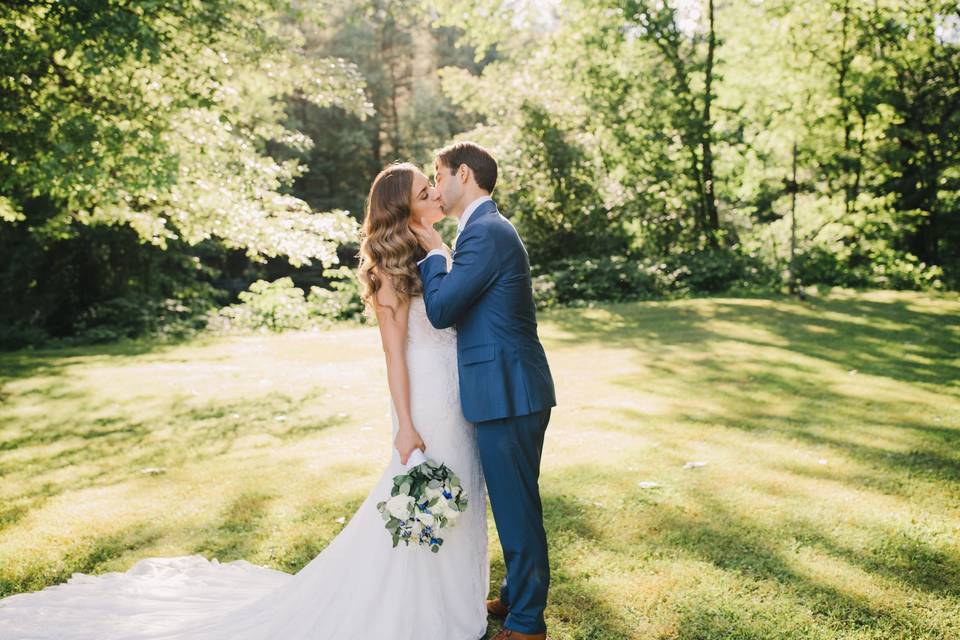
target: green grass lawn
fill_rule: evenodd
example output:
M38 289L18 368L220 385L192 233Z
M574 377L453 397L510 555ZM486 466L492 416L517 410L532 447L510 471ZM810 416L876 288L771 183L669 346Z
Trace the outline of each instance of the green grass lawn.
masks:
M548 622L554 640L649 639L960 638L960 298L915 293L838 293L812 300L708 299L627 304L541 314L541 332L556 379L559 401L547 433L541 482L553 573ZM344 328L326 332L208 339L172 346L128 345L0 354L0 596L67 580L71 573L124 570L142 557L198 553L225 561L241 558L294 573L325 547L364 497L390 457L389 403L382 354L376 328ZM491 519L491 549L495 582L504 572Z

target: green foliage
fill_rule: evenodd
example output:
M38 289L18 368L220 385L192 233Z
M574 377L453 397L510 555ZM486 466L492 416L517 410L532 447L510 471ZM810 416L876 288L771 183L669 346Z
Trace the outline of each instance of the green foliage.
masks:
M343 268L326 270L323 275L331 279L330 289L313 286L306 297L303 289L295 286L291 277L284 277L271 282L259 280L250 285L249 289L239 294L240 302L208 313L208 328L214 332L271 331L298 330L323 326L333 321L350 320L358 322L365 322L358 284L352 270Z
M0 324L0 350L15 350L23 348L36 346L50 341L50 335L43 329L21 321L16 321Z
M650 264L615 255L594 259L572 259L556 263L551 271L538 275L534 279L534 288L538 306L544 308L556 305L567 305L585 302L604 301L621 301L648 298L668 293L673 289L674 281L672 274L666 272L664 264Z
M202 315L211 305L226 302L211 281L224 277L225 254L243 253L249 263L282 257L294 266L338 263L337 248L355 238L356 222L340 207L323 214L292 191L314 141L291 123L284 105L291 100L314 109L339 109L360 122L371 113L362 78L351 62L305 50L299 12L290 2L270 0L126 3L96 0L47 3L7 3L0 11L0 35L9 45L0 50L0 289L8 302L0 312L4 327L0 347L35 344L44 339L89 341L148 334L182 334L202 325ZM231 278L240 270L230 255Z
M112 342L125 339L146 338L159 342L184 339L202 331L206 325L204 315L214 308L219 294L208 285L202 285L191 291L178 290L178 297L162 298L151 295L134 293L93 303L72 320L68 335L57 337L41 327L19 320L0 325L0 350L12 350L28 347L63 347Z
M710 294L732 291L743 292L754 290L768 290L779 286L778 274L768 267L757 255L747 253L738 247L730 249L721 249L679 252L665 258L664 263L678 284L677 289L683 293Z
M324 276L331 279L327 288L312 286L306 300L310 315L314 317L334 321L344 320L360 322L365 322L364 307L360 294L360 288L355 271L347 267L340 267L335 269L328 269L324 271Z
M349 59L361 74L372 109L370 117L359 118L355 110L336 107L320 108L298 99L290 100L288 111L292 126L310 136L316 143L305 155L307 170L296 180L296 193L315 206L324 209L349 209L359 219L372 178L388 163L399 159L431 166L434 152L459 131L471 127L476 120L455 109L451 100L442 92L436 68L450 65L477 71L483 66L475 61L472 48L456 45L454 29L433 25L422 0L354 0L331 3L324 11L323 24L303 24L306 50L315 57Z
M729 292L770 291L778 286L778 276L757 258L735 251L715 250L680 253L660 259L615 255L596 258L562 260L551 265L550 270L534 277L534 286L538 307L545 308L556 305L574 305L603 301L621 301Z
M815 246L799 256L797 274L799 282L832 285L854 288L885 288L899 290L934 290L942 288L943 270L939 267L926 265L913 255L901 253L889 248L881 247L870 253L831 252L820 246Z
M0 16L0 35L17 46L0 49L4 101L0 105L0 179L3 221L17 220L39 236L50 240L70 236L73 221L131 226L146 241L162 247L177 238L192 245L212 237L257 259L283 255L296 265L318 259L325 264L336 262L335 247L353 236L355 225L342 211L322 216L284 190L303 169L295 159L277 161L265 152L268 142L298 152L310 147L310 139L283 126L282 98L294 95L321 107L339 105L361 115L369 112L355 68L341 60L304 58L298 51L303 37L283 22L284 2L254 0L198 3L186 0L125 6L102 0L93 2L26 3L6 6ZM38 211L32 201L41 196L53 215Z
M0 346L80 336L92 339L192 330L210 305L222 305L252 282L290 277L310 294L299 294L308 310L275 317L242 301L241 327L294 325L356 317L360 305L347 276L323 273L354 254L356 225L370 181L383 165L397 158L430 165L433 150L454 138L474 139L493 149L502 170L495 196L524 239L544 300L572 302L778 287L789 272L795 228L794 273L804 282L863 287L927 288L960 287L960 24L950 0L780 0L720 2L457 0L439 9L419 0L353 0L307 4L281 0L130 2L70 0L56 3L6 3L0 13L0 84L0 291L8 305L0 311Z
M542 266L573 256L597 257L625 252L630 243L622 208L610 206L601 187L607 179L604 169L590 149L593 140L578 129L553 101L556 97L526 83L531 75L536 75L537 70L512 68L504 62L486 66L481 76L474 77L462 69L443 69L444 91L463 109L490 121L457 137L474 140L489 148L498 160L500 174L494 194L502 210L516 225L534 265Z
M629 239L617 212L606 208L595 186L599 178L598 172L583 147L574 140L572 133L561 129L556 118L540 105L528 102L520 106L519 132L509 148L502 149L505 163L504 188L497 193L501 205L518 228L532 261L537 264L545 264L569 256L601 256L626 251Z
M287 329L300 329L306 326L309 314L305 303L303 290L294 286L292 279L287 277L272 282L259 280L250 285L249 290L239 294L240 303L224 307L212 315L210 323L215 330L242 329L281 331Z
M158 338L180 338L192 335L198 330L204 328L203 314L213 307L213 294L210 290L199 289L181 298L158 299L144 294L127 296L96 303L84 311L77 319L74 326L74 338L60 343L88 343L107 342L122 338L133 338L148 335Z
M155 339L181 338L203 327L202 316L212 307L226 300L213 282L214 272L203 264L219 257L217 246L206 243L190 249L181 242L172 242L166 251L143 242L131 228L74 223L64 238L50 242L42 241L22 226L15 226L0 234L0 294L5 303L0 308L0 349L35 346L48 341L61 344L95 342L117 338L150 335Z
M837 0L812 5L795 1L703 3L697 13L690 4L638 1L568 0L543 23L532 3L482 0L468 8L459 3L469 41L489 47L491 32L508 41L497 61L475 76L456 69L443 70L445 91L462 107L483 116L484 123L462 137L478 138L500 152L505 182L498 190L526 239L535 266L549 272L551 261L583 255L594 260L621 253L690 270L683 279L691 291L717 291L737 282L768 282L772 273L787 273L790 247L792 145L798 145L797 197L798 271L818 280L819 270L802 262L822 250L834 255L837 269L851 271L844 278L829 274L830 281L856 282L860 286L934 287L958 282L960 193L960 105L955 78L960 64L960 31L952 2ZM595 206L631 234L629 252L603 244L583 211ZM482 18L500 12L493 31L485 32ZM618 288L591 287L617 297ZM647 289L638 279L638 295ZM738 263L749 255L750 267Z

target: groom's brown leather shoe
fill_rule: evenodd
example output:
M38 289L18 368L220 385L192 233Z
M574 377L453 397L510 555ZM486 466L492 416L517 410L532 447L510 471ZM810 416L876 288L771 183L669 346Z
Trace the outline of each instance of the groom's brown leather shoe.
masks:
M489 614L498 618L506 618L509 612L509 608L501 602L500 598L489 600L486 601L486 607Z
M546 633L536 634L527 634L509 629L503 627L499 632L492 637L491 640L546 640Z

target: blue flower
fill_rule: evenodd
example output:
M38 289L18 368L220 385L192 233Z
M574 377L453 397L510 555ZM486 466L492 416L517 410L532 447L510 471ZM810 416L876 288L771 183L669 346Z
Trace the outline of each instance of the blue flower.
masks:
M449 491L445 490L443 492L443 496L447 499L448 499L452 498L452 494Z

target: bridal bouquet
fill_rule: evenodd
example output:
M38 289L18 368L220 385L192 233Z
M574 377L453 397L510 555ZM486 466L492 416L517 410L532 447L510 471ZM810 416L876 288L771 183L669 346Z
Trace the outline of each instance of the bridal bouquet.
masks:
M438 534L443 530L452 527L467 506L467 495L463 490L459 478L446 466L426 458L418 448L413 453L408 461L408 472L394 477L390 499L378 503L377 507L386 522L385 527L392 537L394 548L402 541L408 546L411 542L430 546L432 552L437 553L444 540Z

